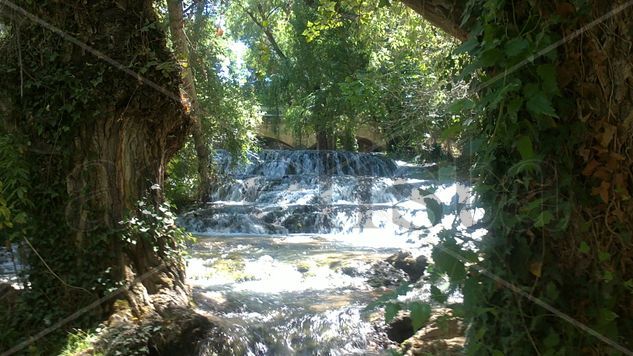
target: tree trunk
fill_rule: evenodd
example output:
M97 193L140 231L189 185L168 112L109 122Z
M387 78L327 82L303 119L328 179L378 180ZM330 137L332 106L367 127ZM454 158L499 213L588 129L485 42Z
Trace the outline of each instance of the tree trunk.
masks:
M342 143L343 149L349 151L357 151L358 149L358 144L357 140L355 136L355 130L353 126L349 125L341 132L341 136L340 139Z
M198 101L194 78L189 57L189 49L187 37L184 31L184 25L182 0L168 0L169 21L171 33L175 54L182 68L183 96L189 103L191 110L190 116L192 125L192 133L198 160L199 186L198 193L199 199L204 201L208 196L211 187L211 183L209 171L209 150L202 127L202 111Z
M481 266L546 304L535 304L499 281L475 272L466 280L465 300L480 303L469 307L472 314L469 343L472 352L491 353L495 350L507 353L522 351L526 354L562 352L566 354L595 354L632 353L633 305L631 295L633 276L633 246L630 235L633 230L632 168L633 120L633 32L633 6L623 0L609 2L591 1L586 5L574 5L565 1L501 4L494 14L481 6L473 9L506 28L483 34L500 41L500 49L509 34L531 36L557 29L555 36L565 39L562 45L527 61L516 71L507 73L502 81L509 82L516 75L529 82L529 73L537 73L536 65L553 65L555 69L549 77L540 72L532 80L542 87L559 88L561 95L554 95L552 101L559 114L555 120L548 121L528 110L519 108L518 124L530 128L535 152L542 161L540 182L529 184L511 173L524 158L517 154L516 141L511 136L503 146L492 130L487 138L496 144L482 149L495 159L484 162L490 170L477 180L479 187L493 188L484 193L489 204L485 208L491 224L484 248L485 258ZM463 35L457 30L461 21L454 16L463 10L466 2L403 0L434 24L461 39ZM552 220L528 224L525 208L536 203ZM502 127L505 111L491 113L490 127ZM485 67L490 76L506 71L500 60ZM497 84L486 83L482 90L482 98ZM502 183L505 191L494 189ZM528 27L530 34L520 33ZM498 57L504 58L503 49Z
M327 128L320 128L316 127L316 148L319 150L332 150L336 148L333 135Z
M468 35L468 25L462 25L462 14L466 6L467 1L461 0L401 0L404 4L421 15L432 24L458 39L464 41Z
M167 49L164 34L156 24L152 0L101 0L88 2L78 1L35 3L25 1L17 2L25 11L14 7L10 13L15 25L11 32L21 31L21 42L12 39L2 55L10 60L0 65L0 82L14 94L15 114L23 134L32 142L28 156L33 168L32 187L28 197L36 204L31 213L32 225L29 238L37 254L31 253L29 277L35 296L49 302L51 310L65 309L72 311L104 295L117 282L130 285L127 297L136 315L153 310L160 311L175 305L188 305L187 290L184 283L184 269L181 261L168 258L165 252L173 243L170 236L161 235L152 243L142 239L126 243L120 222L137 210L136 204L142 197L148 197L151 205L161 204L165 165L184 142L190 122L177 95L180 81L175 61ZM117 294L106 300L97 313L87 312L98 318L108 311L112 300L123 296ZM34 23L27 13L42 19L51 25L44 26ZM21 70L29 74L22 79L18 74ZM18 61L16 51L22 54Z

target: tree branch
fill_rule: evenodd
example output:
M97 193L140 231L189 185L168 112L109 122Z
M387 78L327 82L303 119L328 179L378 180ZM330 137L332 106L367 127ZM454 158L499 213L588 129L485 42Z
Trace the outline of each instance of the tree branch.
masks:
M468 29L460 26L464 9L466 5L466 0L402 0L403 3L421 15L433 25L443 30L454 37L462 41L466 40L468 36Z
M286 56L283 52L278 44L269 28L263 25L263 23L259 21L253 13L244 7L242 7L244 11L251 19L257 26L261 28L270 44L274 52L285 61L288 60Z

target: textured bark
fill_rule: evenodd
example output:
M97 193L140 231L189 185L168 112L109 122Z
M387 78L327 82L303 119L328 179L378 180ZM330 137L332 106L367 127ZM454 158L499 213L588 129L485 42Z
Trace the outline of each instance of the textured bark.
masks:
M155 205L162 201L161 189L151 188L163 186L166 163L183 144L190 122L177 95L180 82L174 59L167 49L164 35L160 29L146 26L156 21L152 0L101 0L88 2L77 0L42 4L26 1L18 2L26 11L60 29L63 36L37 24L17 11L9 17L19 20L22 41L18 44L23 55L19 62L12 47L2 54L10 59L0 67L4 72L0 79L14 96L15 109L23 135L29 137L33 147L44 147L44 150L31 150L29 158L34 168L30 200L37 203L30 214L36 225L32 235L33 246L49 261L46 269L34 256L30 277L34 290L45 290L53 304L59 296L67 302L64 306L71 310L93 300L90 290L96 285L88 274L98 272L115 280L132 284L127 296L138 315L145 311L165 309L169 304L187 305L187 295L182 264L164 258L160 248L172 244L166 235L155 247L142 240L131 247L121 240L119 223L142 197L149 195ZM29 74L23 83L15 68L24 69ZM103 60L104 55L121 64L119 68ZM60 276L61 283L46 270L49 266ZM136 74L132 76L120 68L142 73L143 80ZM141 280L133 280L156 269ZM18 95L22 86L25 95ZM71 35L81 46L70 40Z
M464 41L468 35L468 26L462 26L462 14L465 8L467 1L463 0L402 0L403 3L421 15L432 24L458 39Z
M633 280L633 248L630 242L630 233L633 229L633 202L631 198L633 183L633 46L633 8L624 0L612 1L588 1L588 13L580 14L575 6L565 1L524 3L518 1L499 10L498 21L507 21L508 29L525 28L531 25L535 11L543 19L558 16L566 20L559 28L561 38L573 35L558 49L556 60L548 58L556 67L557 83L563 97L569 100L570 106L559 108L559 117L552 128L540 128L544 137L564 137L572 130L579 130L581 144L561 141L557 152L571 152L572 162L561 162L558 156L544 156L544 165L548 170L541 189L549 194L556 194L573 207L567 228L561 232L543 230L543 236L522 236L520 232L490 231L488 247L497 244L505 247L490 247L485 263L493 268L502 269L522 285L530 286L532 295L549 300L545 290L548 283L557 287L559 295L552 304L573 319L594 329L630 350L633 346L630 336L633 329L633 301L621 282ZM471 322L473 335L485 331L478 341L493 349L502 349L506 337L508 343L517 342L508 352L523 350L530 352L547 349L543 344L545 324L555 330L568 353L579 351L584 354L611 354L622 349L606 340L597 338L559 318L543 321L538 318L547 312L540 307L517 297L518 302L508 297L507 291L482 277L490 288L485 290L487 307L503 311L520 310L526 328L514 329L513 313L483 314ZM465 1L442 1L402 0L435 25L460 39L465 39L465 29L460 28L459 16ZM543 270L538 277L513 275L514 251L520 251L519 242L529 243L530 255L540 257ZM558 191L556 179L570 180L573 191ZM499 165L495 177L506 176L510 166ZM602 312L614 313L614 320L604 321ZM501 154L512 152L512 147L498 147ZM498 215L511 213L488 207ZM606 278L605 273L617 276L617 281ZM588 25L579 37L576 32L584 25ZM579 252L580 244L586 244L587 251ZM590 25L594 19L602 19L597 26ZM520 197L529 201L536 197ZM537 27L531 30L538 34Z
M188 41L184 29L183 7L182 0L168 0L169 21L171 33L175 54L182 68L182 80L183 84L182 89L183 95L189 103L191 110L191 128L198 161L198 170L199 178L198 195L200 200L207 199L211 185L209 169L209 150L202 127L202 111L198 101L196 87L190 60Z
M333 134L326 129L317 128L316 135L316 149L321 150L332 150L336 148L335 142L333 142L335 138L334 138Z
M95 108L95 118L79 125L72 151L72 168L66 180L70 201L66 206L66 217L75 232L75 243L80 249L84 239L91 238L92 231L115 230L127 211L133 211L136 202L150 191L156 204L163 200L161 189L150 189L154 185L163 186L166 163L183 143L189 123L181 104L142 83L130 83L130 77L114 75L105 85L112 91L100 107ZM150 295L156 296L166 290L176 291L174 302L186 306L187 300L183 266L165 261L146 241L138 241L132 249L113 242L114 255L118 257L119 278L131 283L133 279L155 269L139 283L133 283L127 296L137 316L151 310L161 310L167 306L162 300L153 300ZM81 30L96 26L97 33L124 41L129 32L138 31L135 27L142 23L155 21L151 1L134 1L114 3L102 0L99 5L94 5L93 9L103 5L107 17L90 11L82 17L76 16ZM166 49L163 34L159 31L148 31L147 47L160 61L168 63L174 61ZM177 93L179 81L175 72L163 80L153 73L148 73L152 80L171 93ZM144 49L129 45L127 54L119 45L111 50L111 57L131 57ZM95 61L89 54L77 54L89 62ZM104 43L95 43L95 46L109 47ZM170 244L166 239L162 244ZM142 46L142 42L134 45Z

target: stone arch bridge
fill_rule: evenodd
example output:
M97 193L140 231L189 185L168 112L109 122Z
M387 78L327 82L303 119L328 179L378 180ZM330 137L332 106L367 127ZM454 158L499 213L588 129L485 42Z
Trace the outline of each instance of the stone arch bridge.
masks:
M257 137L264 146L271 148L293 149L298 148L312 148L316 147L316 138L314 134L297 137L292 130L282 121L271 116L265 115L257 129ZM364 125L357 129L356 136L359 151L364 152L384 151L386 146L386 142L382 134L375 128L368 125Z

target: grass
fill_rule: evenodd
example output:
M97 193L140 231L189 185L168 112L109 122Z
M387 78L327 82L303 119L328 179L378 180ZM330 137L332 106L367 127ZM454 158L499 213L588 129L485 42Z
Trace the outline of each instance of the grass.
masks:
M93 331L90 330L86 331L77 329L73 332L69 333L67 339L66 344L59 355L63 356L84 355L92 355L99 356L103 355L103 353L95 351L93 345L97 338L97 334Z

